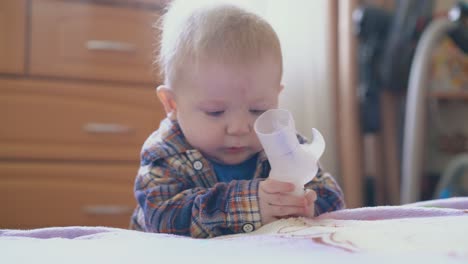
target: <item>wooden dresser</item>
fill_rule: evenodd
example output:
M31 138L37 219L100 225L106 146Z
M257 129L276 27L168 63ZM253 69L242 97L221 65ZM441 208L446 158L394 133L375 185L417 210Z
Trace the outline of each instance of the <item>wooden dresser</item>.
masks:
M152 25L162 13L166 0L117 0L113 1L65 0L1 0L0 5L0 149L0 228L33 228L51 226L80 225L127 227L136 202L133 196L133 184L138 168L141 145L150 133L157 128L164 112L153 90L159 84L158 71L152 64L155 42L158 36Z

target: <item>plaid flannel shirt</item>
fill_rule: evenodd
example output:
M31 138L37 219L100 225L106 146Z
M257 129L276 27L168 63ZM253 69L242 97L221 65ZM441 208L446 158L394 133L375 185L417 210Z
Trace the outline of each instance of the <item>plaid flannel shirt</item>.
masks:
M135 183L135 197L138 203L131 219L130 228L147 232L168 233L203 238L235 233L248 232L259 228L262 224L259 208L258 188L259 182L263 180L269 175L270 165L264 152L259 153L253 180L234 180L227 183L219 182L210 163L198 150L194 149L187 143L177 122L168 118L161 122L160 128L147 139L143 147L141 157L141 165ZM343 194L333 177L319 169L316 177L305 186L316 191L315 215L344 208ZM302 144L306 140L298 136Z

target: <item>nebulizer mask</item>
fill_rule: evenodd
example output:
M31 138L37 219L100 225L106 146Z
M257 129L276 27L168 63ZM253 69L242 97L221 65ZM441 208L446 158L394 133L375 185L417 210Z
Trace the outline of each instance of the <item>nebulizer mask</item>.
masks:
M268 158L271 168L269 178L281 181L293 183L295 188L292 194L297 195L304 195L304 185L313 179L317 173L318 169L318 161L325 149L325 142L322 136L318 130L312 128L313 138L312 143L308 144L300 144L296 134L295 125L292 115L288 110L282 109L272 109L265 112L257 118L254 125L254 129L261 143Z

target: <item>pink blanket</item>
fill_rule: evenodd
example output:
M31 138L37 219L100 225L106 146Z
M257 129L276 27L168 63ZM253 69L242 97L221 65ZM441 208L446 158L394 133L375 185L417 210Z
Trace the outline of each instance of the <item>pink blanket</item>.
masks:
M121 229L102 227L58 227L29 230L0 230L0 259L8 261L1 263L62 263L66 259L68 263L100 263L105 262L134 263L138 261L162 263L192 262L215 263L237 263L242 262L281 263L294 261L294 263L314 263L318 261L330 263L396 263L468 263L468 197L429 201L401 206L386 206L349 209L325 214L314 219L292 218L279 220L249 234L242 234L202 240L163 234L151 234ZM222 260L213 256L220 256Z

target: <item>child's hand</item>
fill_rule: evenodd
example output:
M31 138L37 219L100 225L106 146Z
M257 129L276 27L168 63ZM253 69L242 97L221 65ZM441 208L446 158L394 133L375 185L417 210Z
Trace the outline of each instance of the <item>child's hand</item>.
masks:
M313 217L315 214L315 202L317 198L317 195L315 191L310 189L306 189L305 192L305 197L307 201L307 203L306 212L304 216L307 217Z
M294 190L294 184L274 180L269 178L259 183L259 197L260 211L263 224L267 224L281 218L292 216L314 216L314 204L316 197L316 193L309 189L304 196L295 196L290 193Z

